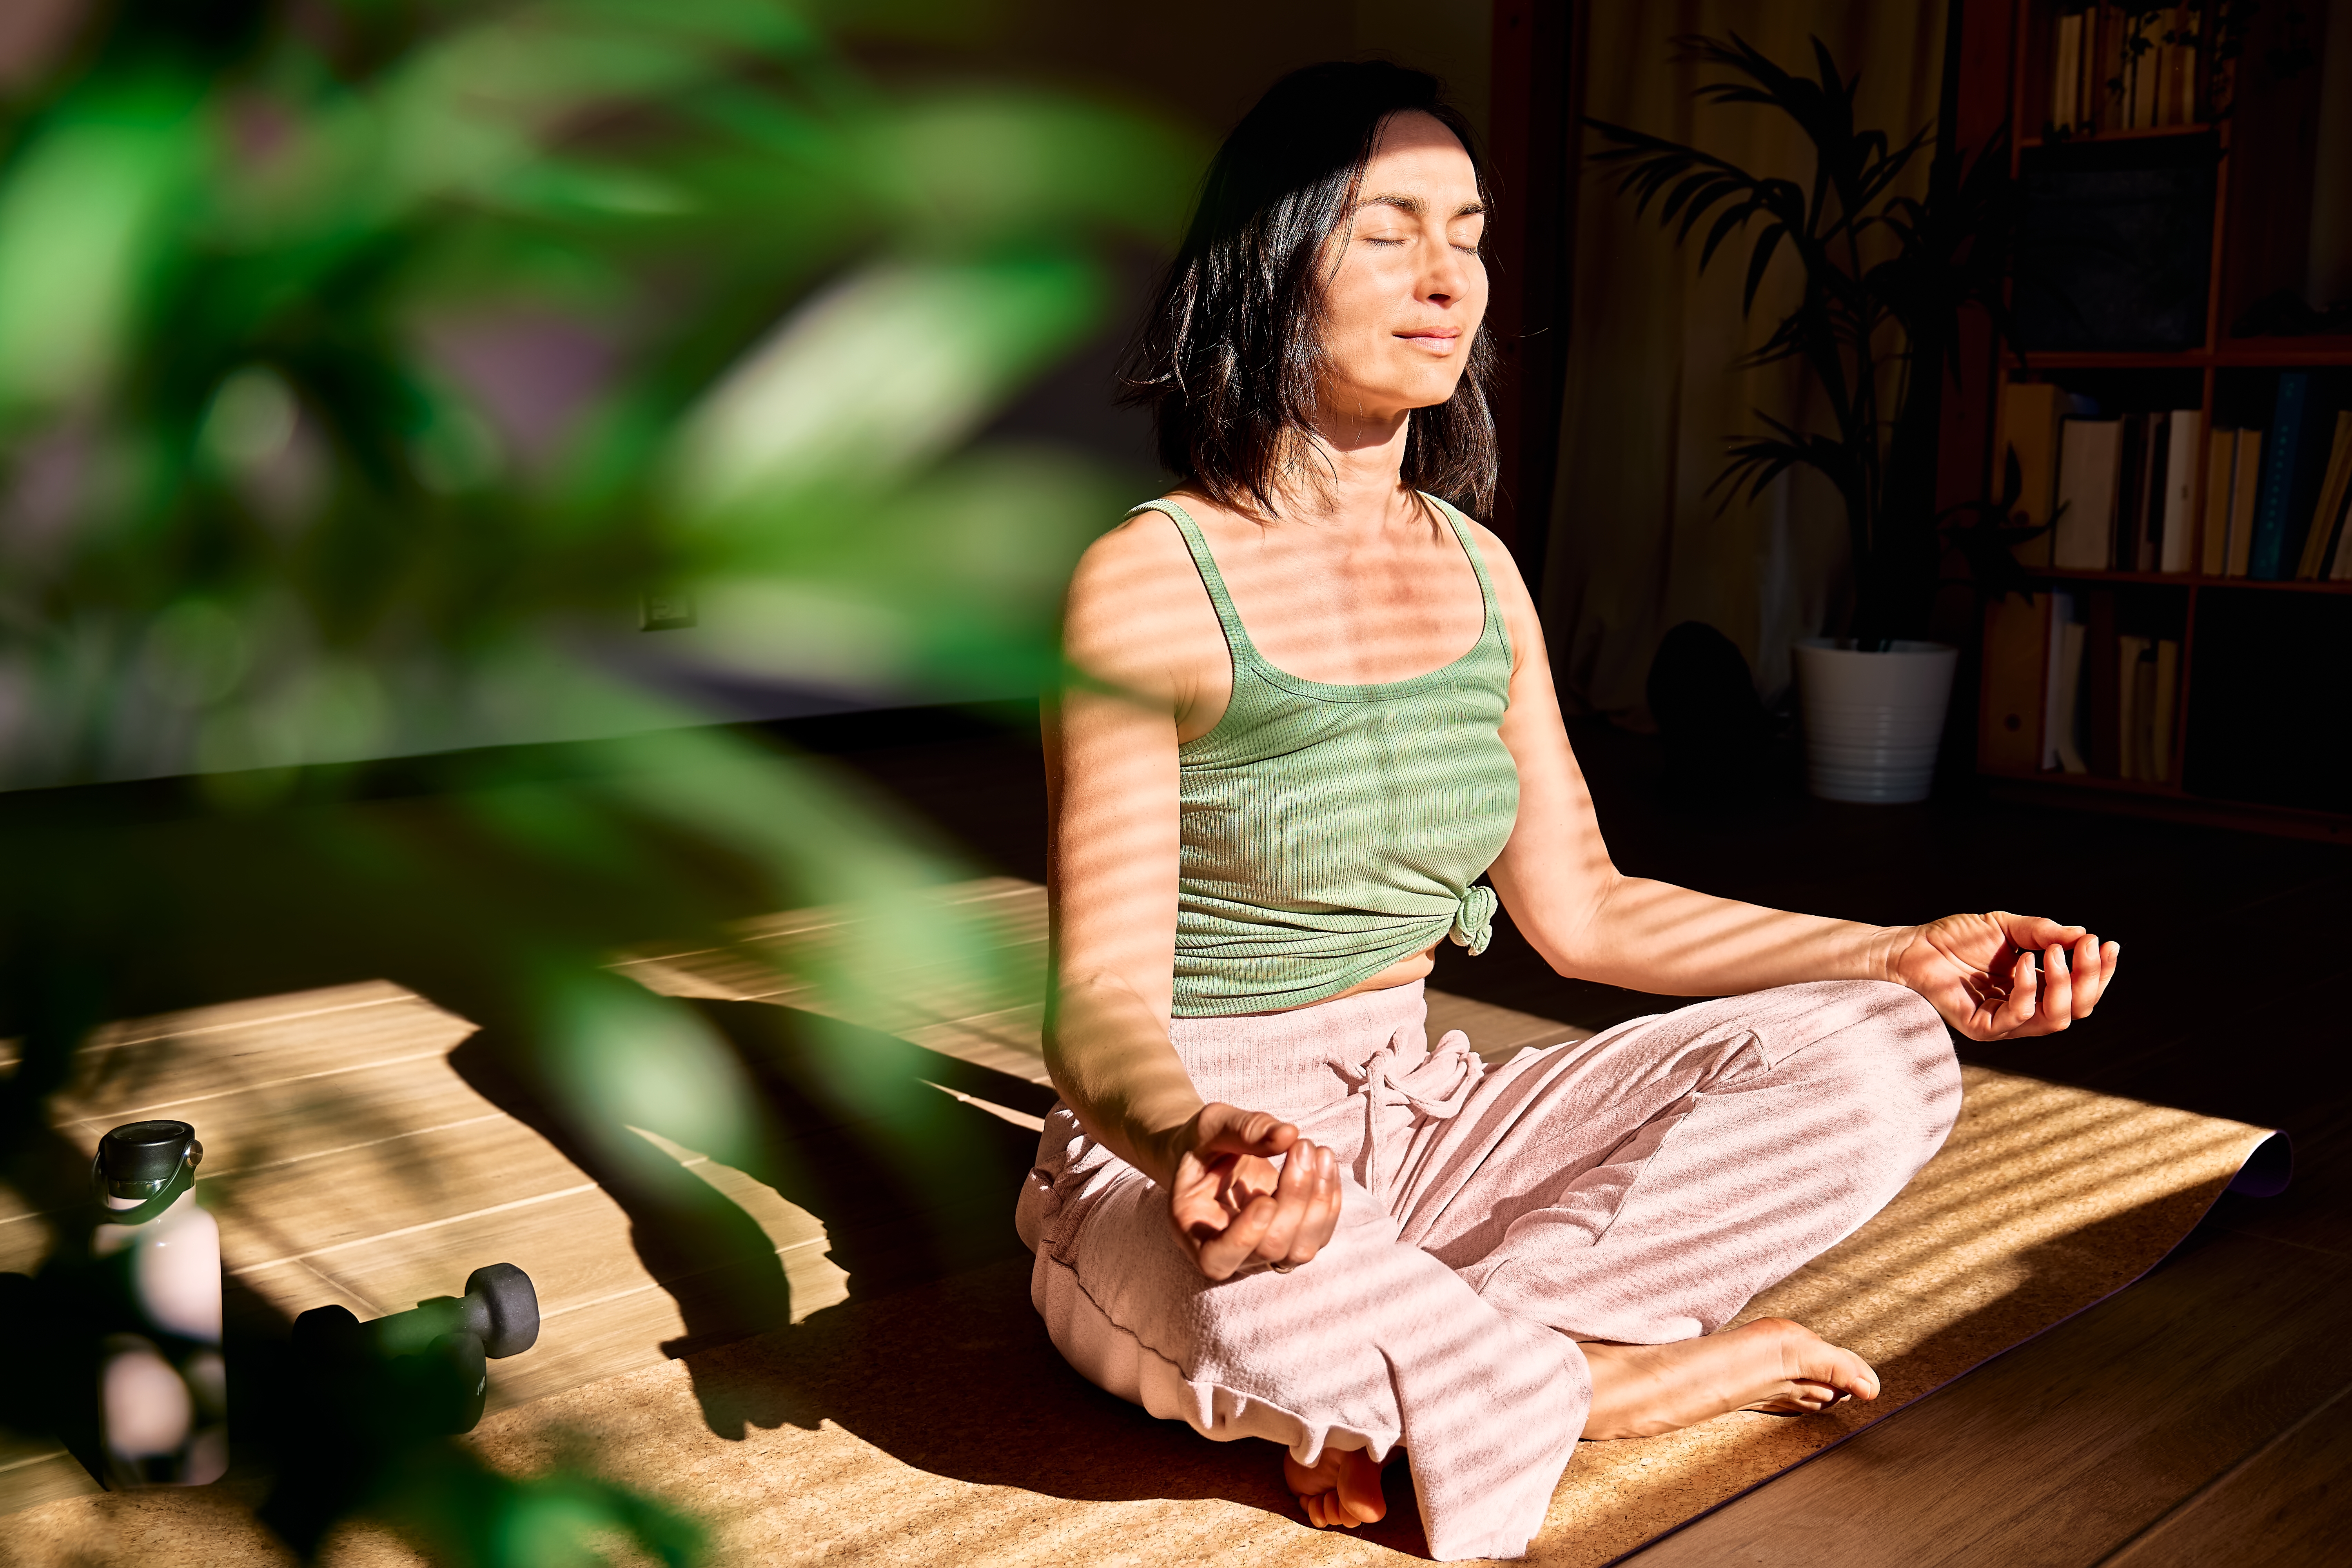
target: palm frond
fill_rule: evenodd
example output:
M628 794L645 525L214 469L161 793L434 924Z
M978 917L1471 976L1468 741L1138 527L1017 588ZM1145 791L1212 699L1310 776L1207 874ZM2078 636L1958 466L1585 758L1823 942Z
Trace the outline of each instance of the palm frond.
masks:
M1709 484L1708 493L1721 488L1726 493L1717 511L1727 506L1744 481L1748 486L1746 500L1752 504L1773 481L1792 468L1804 467L1820 472L1845 494L1860 477L1848 445L1839 437L1795 429L1762 411L1754 410L1756 417L1773 431L1773 436L1739 438L1728 444L1726 466Z
M1796 360L1808 369L1836 431L1798 430L1759 411L1767 433L1736 439L1710 490L1752 501L1791 468L1810 468L1828 477L1842 494L1864 599L1882 592L1893 562L1919 554L1919 539L1947 526L1932 510L1935 420L1944 374L1958 374L1957 315L1970 308L1985 310L2002 342L2010 341L2003 284L2014 214L2006 126L1969 160L1938 145L1935 123L1900 139L1855 121L1859 75L1846 76L1822 38L1811 37L1810 69L1784 68L1737 33L1675 37L1675 62L1701 67L1706 78L1692 94L1703 105L1771 109L1802 132L1814 156L1809 181L1755 170L1683 143L1605 121L1588 121L1604 143L1592 155L1645 216L1656 203L1658 223L1681 245L1698 236L1700 272L1738 235L1749 239L1741 284L1741 312L1750 314L1777 260L1790 258L1803 286L1759 343L1734 363L1744 369ZM1982 554L2015 526L1989 501L1986 519L1967 532L1967 548ZM1923 158L1927 160L1924 195L1916 188Z

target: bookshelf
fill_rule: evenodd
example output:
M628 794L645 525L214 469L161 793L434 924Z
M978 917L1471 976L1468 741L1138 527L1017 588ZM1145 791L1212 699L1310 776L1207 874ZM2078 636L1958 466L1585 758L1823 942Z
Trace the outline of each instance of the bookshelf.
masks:
M2023 334L2033 288L2050 289L2048 269L2032 275L2035 189L2063 191L2070 170L2114 171L2174 195L2149 243L2151 273L2203 262L2202 301L2180 288L2166 341L2071 342L2049 331L1990 378L1989 494L2003 469L2002 401L2011 384L2050 382L2104 417L2198 409L2186 572L2055 567L2045 553L2028 563L2037 595L2066 595L2093 644L2103 636L2177 643L2177 668L2168 707L2134 778L2130 763L2077 773L2038 765L2052 747L2058 638L2041 607L2042 627L2037 746L2019 733L2019 684L2035 675L2021 660L2012 602L1988 611L1980 667L1978 772L1997 794L2352 842L2352 580L2296 580L2292 559L2284 581L2205 573L2211 431L2263 427L2282 374L2302 375L2332 410L2352 406L2352 323L2343 311L2311 313L2284 333L2262 313L2312 276L2310 228L2327 25L2352 28L2352 1L2268 1L2255 7L2223 0L2162 9L2152 24L2180 43L2162 52L2168 85L2132 106L2082 57L2083 40L2124 9L2047 0L1972 0L1969 21L2009 43L2004 101L1995 114L1980 96L1974 119L2015 126L2011 172L2026 184L2021 247L2010 295ZM2100 98L2073 126L2053 124L2057 108ZM2071 99L2056 75L2063 58L2082 70ZM2063 18L2079 16L2070 47ZM2202 323L2183 329L2196 302Z

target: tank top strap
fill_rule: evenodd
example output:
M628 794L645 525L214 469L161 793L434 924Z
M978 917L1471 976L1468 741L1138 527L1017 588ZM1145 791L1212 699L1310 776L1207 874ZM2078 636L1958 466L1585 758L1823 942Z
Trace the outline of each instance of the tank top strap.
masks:
M1158 510L1171 519L1180 532L1220 620L1235 666L1256 662L1258 655L1230 597L1203 533L1186 510L1178 503L1163 499L1145 502L1133 508L1125 515L1129 519L1146 510Z
M1428 500L1437 506L1447 520L1470 563L1480 586L1487 632L1498 637L1507 654L1511 652L1508 631L1487 565L1468 524L1465 515L1442 498L1419 491Z

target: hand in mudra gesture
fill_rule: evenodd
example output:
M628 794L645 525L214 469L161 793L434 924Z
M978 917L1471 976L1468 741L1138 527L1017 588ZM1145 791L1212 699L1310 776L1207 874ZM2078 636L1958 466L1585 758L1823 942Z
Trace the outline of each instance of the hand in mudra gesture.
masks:
M1187 1129L1186 1146L1169 1187L1170 1215L1178 1238L1207 1279L1223 1280L1260 1261L1286 1269L1310 1261L1333 1234L1340 1209L1339 1175L1331 1152L1299 1138L1297 1128L1265 1112L1247 1112L1220 1102L1205 1105ZM1285 1157L1279 1172L1272 1162Z
M2115 977L2120 944L2102 942L2083 927L2063 925L2044 918L1995 912L1948 916L1918 928L1895 960L1896 978L1931 1002L1949 1023L1972 1039L1989 1041L2053 1034L2090 1015Z

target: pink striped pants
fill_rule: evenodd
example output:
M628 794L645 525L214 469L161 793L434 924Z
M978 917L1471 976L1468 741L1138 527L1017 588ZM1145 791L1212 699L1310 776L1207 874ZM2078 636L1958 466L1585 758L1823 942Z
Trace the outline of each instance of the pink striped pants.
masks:
M1924 999L1892 984L1840 982L1790 986L1627 1022L1585 1041L1523 1050L1503 1067L1486 1068L1457 1031L1428 1047L1420 984L1266 1016L1177 1020L1173 1042L1203 1098L1281 1114L1333 1152L1349 1173L1335 1237L1314 1261L1286 1275L1264 1267L1216 1284L1202 1279L1173 1238L1157 1186L1091 1140L1066 1105L1051 1113L1021 1204L1021 1229L1035 1253L1032 1297L1066 1359L1097 1385L1218 1440L1265 1436L1311 1465L1325 1448L1407 1449L1430 1549L1438 1559L1523 1555L1582 1428L1591 1393L1579 1339L1661 1343L1714 1332L1759 1292L1847 1236L1890 1200L1939 1147L1959 1110L1959 1077L1943 1023Z

